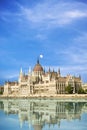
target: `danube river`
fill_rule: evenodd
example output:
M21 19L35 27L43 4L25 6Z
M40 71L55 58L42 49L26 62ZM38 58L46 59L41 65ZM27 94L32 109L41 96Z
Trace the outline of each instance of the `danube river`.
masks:
M67 99L69 100L61 99L0 99L0 130L87 130L87 100L83 99L85 100L73 100Z

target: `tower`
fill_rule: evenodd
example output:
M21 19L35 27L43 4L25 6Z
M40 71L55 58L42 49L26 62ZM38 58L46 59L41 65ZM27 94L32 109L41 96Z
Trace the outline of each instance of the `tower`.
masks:
M21 81L23 76L22 67L20 70L19 79L19 84Z
M28 73L28 77L30 77L31 73L31 68L29 68Z
M28 74L28 83L27 81L28 89L28 96L31 92L30 93L31 83L31 69L29 67Z
M49 68L48 72L50 73L51 72L50 67Z
M81 80L81 75L79 75L79 79Z
M37 58L37 64L39 64L39 58Z
M37 59L37 62L33 69L33 73L35 77L37 82L39 82L41 79L43 72L44 74L43 68L39 62L39 59Z
M58 72L58 77L60 77L61 76L60 69L59 67Z

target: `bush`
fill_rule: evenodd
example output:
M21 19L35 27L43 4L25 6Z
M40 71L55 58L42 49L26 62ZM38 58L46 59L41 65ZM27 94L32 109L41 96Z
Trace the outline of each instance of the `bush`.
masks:
M73 87L72 89L71 85L68 85L65 89L66 93L71 94L73 93Z
M0 90L0 95L3 94L2 90L1 92Z
M81 87L78 91L78 94L86 94L86 93Z
M87 93L87 88L85 91L86 95Z

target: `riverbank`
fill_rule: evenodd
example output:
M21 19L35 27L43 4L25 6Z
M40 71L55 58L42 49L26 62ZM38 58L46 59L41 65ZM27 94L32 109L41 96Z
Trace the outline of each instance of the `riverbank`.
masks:
M87 98L87 94L60 94L56 95L57 94L53 95L32 95L26 96L12 95L7 96L3 95L0 95L0 98L54 98L52 99L57 98L64 98L67 99L65 98L69 99L73 98L71 99L76 98L76 99L79 98L80 99Z

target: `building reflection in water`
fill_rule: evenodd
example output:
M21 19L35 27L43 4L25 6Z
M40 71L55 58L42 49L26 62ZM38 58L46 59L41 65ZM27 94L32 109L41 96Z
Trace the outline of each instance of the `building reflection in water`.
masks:
M0 100L0 110L2 110L7 114L18 114L19 119L20 123L21 128L22 127L24 122L27 121L29 125L29 128L32 125L34 129L35 130L42 130L42 128L46 125L44 124L48 124L49 127L56 124L60 127L61 121L61 119L71 120L74 119L81 119L81 115L83 112L87 112L87 102L70 101L52 100L47 100L41 99L43 100L35 99L7 99L9 100L3 99L5 100Z

